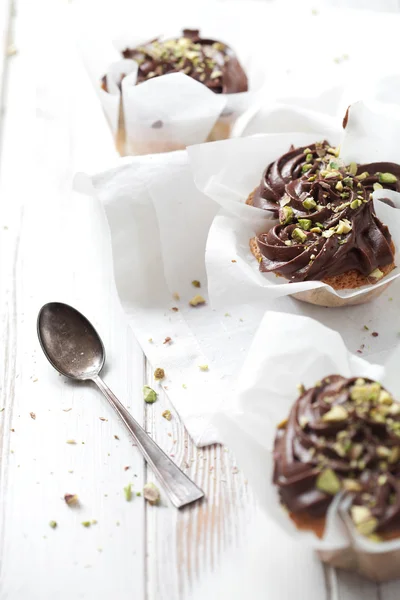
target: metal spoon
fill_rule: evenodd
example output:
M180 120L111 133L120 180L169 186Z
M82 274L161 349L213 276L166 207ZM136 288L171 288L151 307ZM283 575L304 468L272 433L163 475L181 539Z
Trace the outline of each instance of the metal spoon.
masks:
M97 385L124 423L136 441L137 445L164 487L172 503L178 508L204 497L204 492L186 476L145 431L131 415L102 380L99 374L105 363L105 352L103 344L97 332L88 320L74 308L63 303L53 302L43 306L39 313L37 325L39 341L46 356L55 369L65 376L75 380L82 381L91 380Z

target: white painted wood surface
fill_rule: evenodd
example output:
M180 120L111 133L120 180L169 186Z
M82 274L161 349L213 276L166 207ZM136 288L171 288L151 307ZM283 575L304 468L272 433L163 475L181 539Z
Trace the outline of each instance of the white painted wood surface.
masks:
M242 473L236 471L232 457L221 447L214 446L200 450L194 447L165 395L153 406L144 406L140 389L149 378L152 372L125 321L113 287L107 226L97 206L71 194L71 180L76 169L96 170L112 164L115 153L103 151L109 140L107 132L96 130L98 108L88 90L86 104L74 92L88 85L64 29L68 14L68 2L19 0L16 7L12 38L7 38L13 12L10 1L0 5L0 72L5 110L1 124L0 205L0 410L0 492L0 600L62 600L89 599L186 600L207 576L223 567L232 547L244 545L255 502ZM122 488L131 482L136 493L153 477L112 412L93 387L73 385L56 374L46 362L38 346L35 327L37 311L44 302L56 299L72 303L88 315L101 334L107 350L106 382L159 443L207 493L207 502L177 512L163 495L160 507L148 506L140 496L127 503ZM316 582L309 600L396 600L399 596L398 584L375 585L346 574L337 574L314 561L307 579ZM286 600L285 585L265 588L266 600ZM62 499L65 493L78 493L81 503L79 508L68 508ZM294 579L302 581L301 562L289 565ZM281 560L276 567L283 584L289 569ZM174 415L170 423L161 417L167 407ZM36 89L36 121L34 115L31 90ZM87 529L80 524L88 519L98 521ZM53 531L48 524L51 519L59 524ZM13 43L19 53L6 53ZM74 218L79 205L81 209L81 220Z

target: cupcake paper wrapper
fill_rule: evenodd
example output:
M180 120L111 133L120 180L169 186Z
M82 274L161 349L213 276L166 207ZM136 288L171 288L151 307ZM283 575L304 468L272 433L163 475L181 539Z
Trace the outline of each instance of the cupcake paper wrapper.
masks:
M379 380L395 397L400 398L400 380L397 375L400 356L400 345L394 350L384 366L369 363L363 359L348 352L341 336L336 332L309 318L273 312L266 312L255 336L239 377L237 394L226 400L224 407L216 415L214 421L225 441L234 452L240 465L257 493L263 510L289 534L321 551L341 551L342 556L345 549L351 547L358 552L377 554L400 550L400 540L376 544L348 531L339 513L342 500L338 494L327 512L327 523L323 539L319 540L313 532L299 531L279 503L277 488L272 483L273 460L272 452L277 424L288 416L290 410L298 395L296 387L300 382L307 388L313 386L316 381L333 374L340 374L346 377L367 377Z
M243 28L239 27L241 8L240 4L227 2L222 5L204 2L200 11L176 2L176 10L166 7L157 6L157 12L146 15L146 8L142 6L139 27L137 13L134 6L124 3L108 17L100 10L94 23L90 13L85 12L85 6L76 9L76 25L79 49L90 78L96 90L115 138L120 134L123 126L126 134L125 146L118 147L123 154L146 154L181 149L188 145L204 142L210 135L227 135L236 119L252 104L255 94L259 93L265 82L265 59L252 36L244 34ZM216 94L200 83L181 73L177 73L161 76L135 86L137 69L135 61L121 58L121 51L128 47L132 48L157 37L164 39L180 37L184 27L199 27L201 35L226 42L236 54L248 77L250 91L236 94ZM108 92L101 89L100 82L103 75L107 75ZM253 10L264 12L255 1ZM213 126L221 121L224 126L214 130ZM231 16L230 20L226 18L227 11ZM91 33L87 36L88 27Z
M249 247L249 240L259 233L265 232L277 222L268 212L245 204L247 197L256 187L266 166L289 149L290 145L300 146L324 139L331 131L311 134L269 134L193 147L188 149L195 181L200 190L218 203L224 210L216 217L209 235L207 249L207 267L209 278L209 290L212 301L219 305L229 303L233 293L232 282L239 290L240 297L248 302L265 301L264 308L277 298L323 287L339 299L361 299L364 295L400 277L400 269L396 269L377 283L350 290L336 290L320 281L310 281L293 283L272 273L259 273L258 264ZM348 161L369 162L380 160L395 162L400 162L400 154L397 142L400 131L400 115L386 108L378 113L359 101L350 109L348 125L341 140L331 135L330 144L342 143L341 155ZM396 207L400 208L400 194L379 189L373 195L377 217L384 223L388 224L396 249L395 264L400 265L400 211L379 201L380 197L391 197ZM233 280L231 276L232 267L227 266L232 255L240 258Z

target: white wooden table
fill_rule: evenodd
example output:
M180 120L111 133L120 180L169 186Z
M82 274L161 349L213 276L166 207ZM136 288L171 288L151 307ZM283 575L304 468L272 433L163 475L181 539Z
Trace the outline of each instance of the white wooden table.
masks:
M97 160L99 144L108 143L107 134L93 130L95 106L82 103L73 91L88 84L62 27L68 11L67 1L18 0L16 6L6 0L0 5L0 80L2 91L0 194L0 410L0 486L0 600L106 599L169 600L187 599L209 575L225 565L231 548L244 545L255 502L244 477L226 450L218 445L198 450L192 443L166 397L151 406L144 405L141 390L150 370L118 304L111 275L111 259L105 224L95 204L84 204L79 221L74 217L80 200L70 195L72 177L77 167L92 170L104 167ZM135 495L130 503L125 500L123 489L129 482L138 493L153 477L112 411L92 387L72 385L53 371L39 350L35 329L37 312L43 303L57 299L72 303L83 311L100 331L108 353L106 381L156 440L206 492L207 501L178 512L163 495L161 505L154 508ZM308 600L396 600L400 594L398 584L374 585L347 574L338 574L315 563L313 573L302 574L295 565L289 565L296 577L316 580ZM286 600L285 585L265 588L265 600ZM62 500L65 493L78 493L80 507L70 508ZM167 407L173 412L170 423L160 416ZM288 564L274 565L286 579ZM32 92L36 88L36 121L33 113ZM86 529L81 523L86 520L97 522ZM51 520L58 522L55 530L48 525Z

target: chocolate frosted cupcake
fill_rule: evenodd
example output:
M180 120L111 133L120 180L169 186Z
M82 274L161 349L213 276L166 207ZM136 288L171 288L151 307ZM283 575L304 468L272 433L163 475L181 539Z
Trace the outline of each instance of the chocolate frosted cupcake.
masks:
M133 49L126 48L122 53L124 57L135 60L138 64L137 85L152 78L171 73L181 72L201 82L214 92L228 94L248 91L248 79L236 56L229 46L224 43L215 40L201 38L199 30L184 29L182 37L163 41L158 38Z
M359 534L377 542L400 537L400 404L377 382L367 379L345 378L338 375L332 375L317 383L313 388L303 391L293 406L288 418L278 426L274 447L274 467L273 482L277 486L281 502L298 528L312 530L320 537L323 535L326 513L335 496L340 493L352 530L351 535Z
M251 249L260 262L260 271L276 273L291 282L322 281L338 290L355 289L379 281L394 268L394 246L388 229L376 216L372 196L374 190L384 188L400 191L400 166L392 163L374 163L363 165L352 164L343 166L337 156L338 151L325 142L305 148L291 149L288 153L267 167L259 186L247 202L274 213L280 223L251 241ZM322 305L336 305L320 297L321 290L310 290L318 293L317 299L308 293L302 299Z
M138 66L136 86L163 75L182 73L204 85L215 94L232 95L248 91L248 80L246 74L232 49L225 43L211 39L201 38L199 30L184 29L182 37L164 40L157 38L134 48L127 48L122 51L123 58L135 61ZM128 146L128 153L144 154L177 150L185 148L187 143L194 143L203 139L183 142L180 131L176 138L170 129L179 131L179 113L168 124L158 117L155 109L154 122L150 123L144 122L140 128L135 121L137 113L135 105L130 104L128 91L124 97L123 110L120 113L118 134ZM214 124L206 141L225 139L229 137L232 126L238 115L232 108L222 113ZM187 114L183 111L184 130L196 128L196 123L187 122ZM107 79L105 75L100 83L104 92L109 92ZM122 83L126 73L121 66L121 73L118 85L123 88ZM163 113L162 93L159 100L161 113ZM135 125L133 132L129 124L131 118ZM193 109L193 100L191 96L187 101L192 103L188 108ZM128 72L133 67L127 67ZM198 112L202 113L200 106Z

